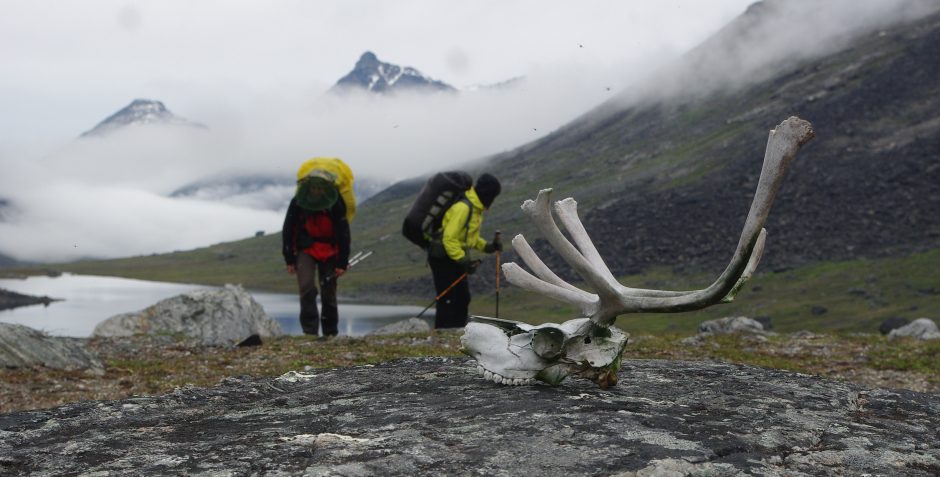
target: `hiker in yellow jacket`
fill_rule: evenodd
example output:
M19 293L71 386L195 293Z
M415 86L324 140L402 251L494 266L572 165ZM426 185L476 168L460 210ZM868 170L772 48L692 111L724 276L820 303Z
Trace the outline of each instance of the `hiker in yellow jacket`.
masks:
M492 253L502 250L502 245L497 235L491 243L480 237L480 232L483 219L483 212L489 208L501 190L499 179L485 172L477 180L475 186L466 191L464 197L456 202L447 210L442 219L440 232L433 238L428 249L429 253L428 262L431 268L437 296L441 294L449 287L454 286L437 303L435 321L435 328L454 328L466 326L471 296L468 281L464 275L473 274L481 261L471 259L470 250L474 249L487 253Z

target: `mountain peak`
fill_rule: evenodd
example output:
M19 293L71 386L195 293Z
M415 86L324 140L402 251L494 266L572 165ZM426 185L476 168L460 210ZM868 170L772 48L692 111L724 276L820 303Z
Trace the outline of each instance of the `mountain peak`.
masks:
M182 125L200 128L206 128L204 125L189 121L170 112L161 101L139 98L133 100L130 104L103 120L90 130L82 133L80 137L99 136L106 135L119 129L131 125L166 124Z
M166 111L165 105L161 101L139 98L132 101L126 108L152 108L163 111Z
M354 68L371 68L380 63L377 57L374 53L370 51L365 51L361 56L357 62Z
M382 94L393 94L401 91L428 92L457 92L456 88L445 83L428 77L413 67L404 67L380 61L373 51L365 51L358 60L353 70L338 81L330 91L336 93L343 93L355 90L362 90Z

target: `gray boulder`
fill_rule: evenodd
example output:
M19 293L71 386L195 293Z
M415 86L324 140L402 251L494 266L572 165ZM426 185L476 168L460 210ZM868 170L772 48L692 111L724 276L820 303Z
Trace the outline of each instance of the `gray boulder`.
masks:
M204 344L212 346L225 346L236 345L254 334L262 338L284 335L280 325L266 314L263 308L240 285L225 285L224 289L198 290L166 299L140 311L116 315L98 324L92 336L104 337L127 336L138 334L180 334L198 339Z
M425 333L431 331L431 327L428 322L422 319L413 317L408 319L399 321L376 329L369 333L369 335L387 335L411 333Z
M889 339L894 339L900 337L912 337L924 340L940 339L940 330L935 322L927 318L919 318L904 326L891 330L888 335Z
M560 386L502 386L475 375L475 361L458 358L415 358L359 367L288 373L280 377L229 377L213 388L184 387L164 396L136 397L120 401L78 402L51 409L0 414L0 475L222 475L397 476L436 475L639 476L666 475L857 476L861 475L930 476L940 471L940 395L877 389L791 372L726 363L624 359L617 386L602 390L589 381L570 379Z
M75 338L57 337L49 336L42 332L22 325L6 323L0 323L0 367L15 368L42 366L55 369L70 370L90 370L96 372L103 371L103 367L96 355L85 348L83 340Z
M763 325L759 322L753 319L741 316L736 317L726 317L718 319L706 321L699 325L699 334L713 335L746 333L750 333L761 334L765 333Z

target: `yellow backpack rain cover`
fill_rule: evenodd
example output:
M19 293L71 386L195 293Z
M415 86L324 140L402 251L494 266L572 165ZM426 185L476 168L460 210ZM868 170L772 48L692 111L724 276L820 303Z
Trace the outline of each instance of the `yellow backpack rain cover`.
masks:
M303 163L298 170L297 175L298 181L312 174L321 177L327 176L333 178L333 182L340 194L346 206L346 211L347 220L351 221L355 214L356 210L356 202L353 190L353 185L354 177L352 171L348 165L339 158L325 157L317 157L308 160Z

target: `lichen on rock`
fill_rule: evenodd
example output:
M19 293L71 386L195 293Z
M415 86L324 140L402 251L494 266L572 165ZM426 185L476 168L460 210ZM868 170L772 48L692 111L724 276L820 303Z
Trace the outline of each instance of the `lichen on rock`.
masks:
M50 409L0 415L0 474L99 474L132 472L145 475L229 474L234 475L662 475L936 475L940 468L940 395L867 388L812 376L745 365L686 361L624 360L617 386L602 390L584 380L567 380L560 386L505 387L474 377L472 360L452 358L409 358L376 365L318 371L315 376L294 373L277 378L229 377L213 388L183 387L165 396L137 397L121 401L81 402Z

